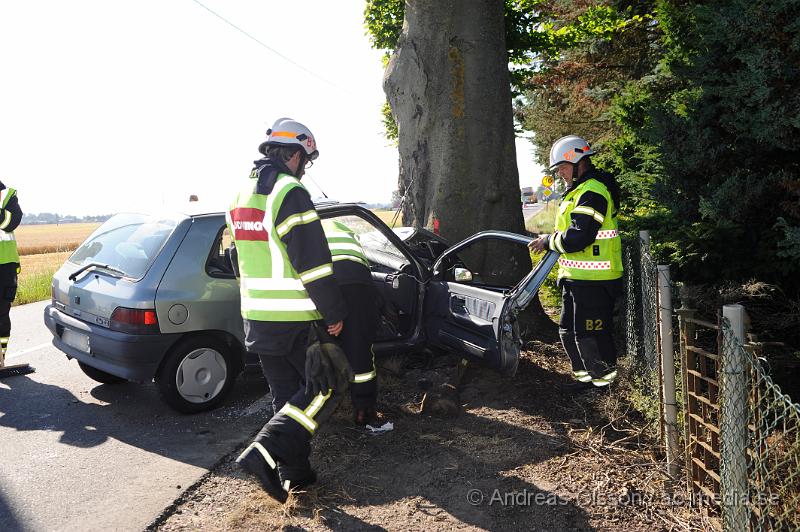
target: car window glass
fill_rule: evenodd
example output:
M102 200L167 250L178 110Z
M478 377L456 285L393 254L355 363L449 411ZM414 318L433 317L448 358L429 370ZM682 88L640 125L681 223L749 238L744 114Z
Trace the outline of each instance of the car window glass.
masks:
M233 277L233 268L226 252L229 248L231 244L231 236L228 226L223 226L213 244L206 266L206 272L213 277Z
M464 249L458 252L457 257L452 257L446 261L446 280L451 281L456 281L456 268L465 269L471 274L472 280L463 280L463 271L461 279L457 282L468 284L506 289L514 287L531 269L531 261L526 247L518 243L496 239L481 239Z
M142 277L178 223L172 219L160 219L152 216L139 214L118 214L105 222L69 257L68 261L79 266L94 263L109 265L125 273L125 276L137 279Z
M385 262L380 260L382 256L389 260L404 263L409 261L398 248L393 244L379 231L369 222L357 216L340 216L327 219L334 220L348 227L355 235L371 262L383 263Z

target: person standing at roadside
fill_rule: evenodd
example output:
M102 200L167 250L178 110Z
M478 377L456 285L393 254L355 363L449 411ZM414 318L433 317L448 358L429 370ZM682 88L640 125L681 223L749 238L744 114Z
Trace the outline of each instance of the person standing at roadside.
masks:
M258 355L273 396L274 415L236 461L244 471L256 477L266 492L280 502L286 502L289 490L306 486L317 480L309 462L310 442L320 423L328 419L339 403L342 381L345 389L352 373L343 352L338 359L319 346L342 332L347 312L341 291L333 276L332 259L318 214L301 179L318 155L316 140L307 126L288 118L281 118L267 132L267 139L258 147L263 158L256 161L247 181L235 198L227 214L229 230L232 236L240 279L241 311L244 323L245 349ZM320 341L309 342L309 333L314 323L312 336ZM349 373L345 381L336 377Z
M4 366L4 361L10 338L11 331L10 308L17 294L18 276L20 269L20 261L14 231L20 223L23 215L18 199L16 190L6 186L0 181L0 367Z
M554 250L561 254L559 260L558 283L562 292L562 306L559 327L560 339L571 362L573 376L577 382L573 386L575 392L609 385L617 375L616 366L617 354L613 334L613 311L616 298L621 294L623 269L617 218L620 202L619 186L613 175L595 169L590 157L595 154L585 139L574 134L557 139L550 151L550 167L564 182L567 188L561 199L554 233L540 236L528 245L532 251Z

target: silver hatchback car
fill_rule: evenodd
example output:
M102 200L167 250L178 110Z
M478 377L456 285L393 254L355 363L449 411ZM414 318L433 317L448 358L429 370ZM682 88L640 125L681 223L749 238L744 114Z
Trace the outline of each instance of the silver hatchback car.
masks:
M143 383L155 380L165 402L185 414L213 408L223 400L240 372L258 359L249 360L243 348L243 328L239 306L239 287L228 256L229 237L223 213L153 215L137 213L117 214L93 232L53 276L51 304L45 308L44 321L53 335L53 344L77 363L87 375L98 382L112 384L127 381ZM483 269L470 263L470 248L492 241L496 251L498 244L524 248L531 239L518 234L485 230L451 247L438 236L423 229L403 228L392 230L370 211L356 204L317 205L321 218L334 218L353 229L371 262L372 275L386 311L374 350L377 355L414 351L426 347L441 348L513 375L518 364L520 343L516 314L527 306L558 258L552 251L521 280L509 281L478 273Z

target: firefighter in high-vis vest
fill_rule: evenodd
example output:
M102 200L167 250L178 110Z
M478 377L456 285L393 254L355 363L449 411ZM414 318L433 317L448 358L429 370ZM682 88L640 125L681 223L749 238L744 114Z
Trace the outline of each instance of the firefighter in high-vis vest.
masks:
M575 392L609 385L616 376L616 351L613 334L613 311L616 298L621 294L623 272L620 237L618 233L619 187L613 175L595 169L590 158L594 153L585 139L574 135L559 138L553 145L550 152L550 170L556 172L567 185L559 206L554 233L540 236L529 245L533 251L554 250L561 254L559 259L558 282L562 292L562 304L559 331L562 344L571 361Z
M342 292L347 309L347 315L340 338L341 344L354 373L353 381L350 387L355 423L362 426L376 422L377 373L372 348L380 318L378 303L379 296L372 280L368 260L361 245L352 229L339 220L333 219L323 221L323 226L333 260L334 276Z
M16 296L18 275L20 271L20 259L18 253L14 231L20 223L23 215L20 207L15 189L7 187L0 181L0 367L3 366L10 338L11 329L10 312L11 305Z
M280 502L286 502L289 490L312 484L317 478L309 463L310 440L320 424L329 418L344 390L335 390L332 385L337 379L332 373L350 371L343 353L340 359L327 358L325 349L307 350L310 324L324 321L325 327L316 327L321 333L337 336L342 332L346 309L341 291L333 276L332 258L320 220L307 191L300 181L306 169L318 156L315 138L304 124L283 117L267 131L267 140L258 146L263 158L256 161L248 180L242 185L227 214L229 228L235 247L240 282L241 304L247 350L258 355L273 396L274 415L236 461L246 472L255 476L269 495Z

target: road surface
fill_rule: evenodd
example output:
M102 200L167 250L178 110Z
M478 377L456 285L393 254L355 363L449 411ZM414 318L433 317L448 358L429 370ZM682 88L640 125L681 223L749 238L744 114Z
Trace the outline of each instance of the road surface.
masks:
M530 205L525 205L522 210L525 223L527 224L528 220L536 214L538 213L544 208L545 204L541 202Z
M160 399L155 385L103 385L85 377L74 360L70 361L50 344L50 334L42 322L46 301L13 308L9 364L28 362L37 369L33 374L0 379L0 531L45 531L142 530L215 464L261 427L268 413L265 381L258 375L248 374L240 377L225 404L212 412L186 416L172 411Z

